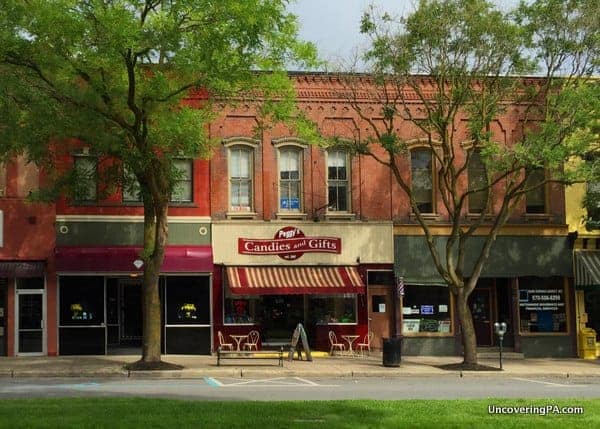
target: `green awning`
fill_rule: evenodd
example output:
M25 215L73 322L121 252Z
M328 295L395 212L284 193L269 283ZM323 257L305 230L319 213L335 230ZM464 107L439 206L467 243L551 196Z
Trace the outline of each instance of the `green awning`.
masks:
M528 276L544 277L557 276L572 277L572 254L567 236L501 236L493 243L488 260L482 272L481 278L504 278ZM403 276L406 284L438 285L445 283L434 266L431 255L424 236L402 236L398 235L394 237L395 269L396 276ZM468 276L472 271L474 263L484 244L484 237L476 236L471 238L467 248L464 273ZM445 259L445 248L447 237L438 235L435 239L435 245L441 257Z
M576 250L574 253L574 275L576 288L582 289L590 287L600 287L600 251L588 250Z

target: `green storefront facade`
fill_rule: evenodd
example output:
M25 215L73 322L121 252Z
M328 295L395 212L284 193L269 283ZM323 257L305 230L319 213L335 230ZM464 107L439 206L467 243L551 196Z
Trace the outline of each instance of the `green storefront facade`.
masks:
M521 353L526 357L571 357L576 355L576 338L574 324L574 295L572 283L572 246L568 236L528 235L504 235L497 238L491 249L489 257L478 283L470 298L469 304L474 320L478 346L483 351L497 349L498 341L493 329L494 321L507 322L508 330L503 343L510 351ZM403 353L407 355L460 355L462 347L454 304L451 294L436 269L424 236L420 235L394 235L395 276L402 281L403 287L400 304L402 317ZM476 258L482 249L484 236L474 236L467 246L464 271L470 274ZM445 257L446 236L435 236L435 245L441 257Z

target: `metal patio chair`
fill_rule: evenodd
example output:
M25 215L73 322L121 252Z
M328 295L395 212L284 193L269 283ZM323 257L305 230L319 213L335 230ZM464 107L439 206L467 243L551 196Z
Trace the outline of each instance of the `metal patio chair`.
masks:
M341 353L345 351L345 345L342 343L338 342L337 337L334 331L329 331L329 339L331 347L330 348L330 355L333 355L334 350L338 349Z
M250 350L255 349L253 350L258 350L258 344L260 336L259 332L255 330L253 330L249 332L247 341L244 344L244 348Z

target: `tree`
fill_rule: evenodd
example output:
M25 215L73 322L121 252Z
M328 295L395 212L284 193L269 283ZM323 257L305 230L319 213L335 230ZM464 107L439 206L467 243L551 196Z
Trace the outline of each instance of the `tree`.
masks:
M277 120L293 111L293 91L284 69L293 63L311 64L314 58L314 46L297 40L297 24L294 16L286 12L287 0L210 0L6 0L0 13L0 111L5 114L0 129L5 154L26 150L31 159L46 166L55 186L44 196L54 198L63 192L78 193L77 184L85 173L72 169L62 171L53 164L74 145L87 145L90 153L102 159L116 160L100 171L106 184L121 182L124 169L131 173L138 184L144 207L143 341L141 361L148 369L161 366L158 278L168 238L167 217L170 196L179 173L172 160L177 157L207 157L211 149L206 127L213 115L211 101L232 103L244 97L262 100L261 111L265 118ZM190 93L201 94L202 102L193 104L185 99Z
M369 37L371 42L361 65L367 73L356 73L356 67L347 68L338 78L344 83L341 93L363 122L353 130L353 140L333 139L356 153L372 157L389 168L395 180L408 199L414 216L423 231L435 267L448 286L455 299L466 365L477 364L475 330L467 300L477 283L498 233L525 194L549 183L565 184L584 179L583 169L563 169L566 160L590 151L595 138L587 125L592 117L598 115L597 81L589 78L598 71L598 14L593 12L596 2L581 0L564 1L540 0L521 5L514 11L503 13L484 0L421 0L406 18L396 19L371 7L362 17L361 32ZM405 172L409 164L411 143L416 140L429 151L436 167L438 195L444 210L443 219L450 224L450 235L444 238L444 252L439 252L428 213L435 210L422 205L418 190L419 180L427 182L430 178L412 177ZM493 126L507 114L507 106L517 107L521 129L518 137L506 145L496 140ZM477 254L471 270L465 267L467 249L479 248L473 237L487 228L481 249ZM482 162L485 167L479 179L468 183L469 165ZM474 220L466 216L469 199L482 201L480 213Z

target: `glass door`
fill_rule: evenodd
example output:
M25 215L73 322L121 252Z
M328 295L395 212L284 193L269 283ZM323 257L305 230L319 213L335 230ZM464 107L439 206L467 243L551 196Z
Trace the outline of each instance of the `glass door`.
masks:
M45 351L44 344L45 333L44 314L44 295L43 291L24 290L17 290L17 297L16 315L17 325L17 336L16 340L17 344L16 350L18 355L43 355Z

